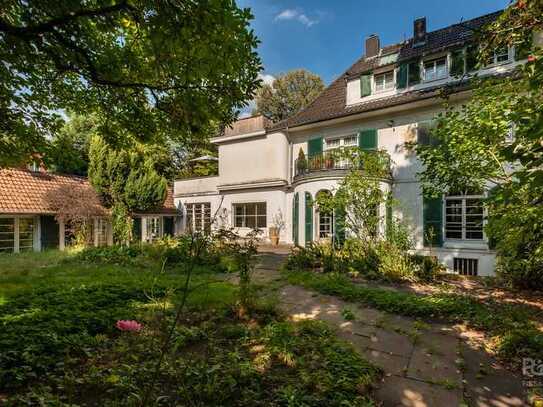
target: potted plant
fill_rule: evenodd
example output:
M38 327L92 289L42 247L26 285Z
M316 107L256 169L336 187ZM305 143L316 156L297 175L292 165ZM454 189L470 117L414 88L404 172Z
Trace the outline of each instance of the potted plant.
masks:
M299 174L302 174L306 172L308 164L305 155L304 151L300 147L297 162L297 170Z
M285 226L285 222L281 211L280 209L277 214L275 214L272 218L272 225L269 229L269 237L272 244L276 246L279 244L280 235L281 231Z
M325 163L325 165L327 169L332 169L334 166L334 158L331 153L326 156Z

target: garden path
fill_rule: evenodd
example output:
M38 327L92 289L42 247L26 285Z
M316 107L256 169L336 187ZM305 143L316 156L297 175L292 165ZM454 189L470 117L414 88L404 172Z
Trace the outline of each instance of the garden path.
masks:
M496 407L526 406L525 397L521 379L503 367L482 349L483 336L464 327L444 324L424 322L343 301L335 297L319 294L301 287L280 284L279 268L286 258L286 248L270 251L266 248L260 251L258 264L253 278L259 285L277 282L276 287L280 307L292 320L317 319L328 323L336 329L339 337L351 343L355 349L367 359L383 369L384 376L375 393L376 399L384 406L434 407L459 406Z

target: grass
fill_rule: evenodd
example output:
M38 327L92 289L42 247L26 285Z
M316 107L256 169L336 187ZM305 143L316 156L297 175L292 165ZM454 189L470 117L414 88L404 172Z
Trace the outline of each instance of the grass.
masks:
M185 280L186 274L182 265L161 271L161 263L149 259L109 262L83 261L77 253L50 252L0 256L0 405L82 405L99 406L138 405L150 382L166 328L172 321L174 308L180 299L179 288ZM258 301L248 316L241 319L236 311L238 287L216 279L215 275L202 266L195 269L187 309L175 331L159 377L159 383L152 391L153 405L257 406L277 405L332 406L373 406L370 394L371 385L381 372L361 358L350 346L338 340L325 324L314 322L291 323L283 321L271 304ZM141 332L120 332L114 327L117 319L136 319L144 325Z
M482 302L472 297L466 295L447 293L439 293L428 295L420 295L365 286L353 283L348 277L338 274L318 274L307 271L294 271L284 270L283 274L291 284L297 284L324 294L334 295L348 301L361 303L391 313L421 318L446 320L453 322L463 322L476 329L482 330L492 338L491 343L498 355L508 361L518 363L522 357L543 358L543 333L539 330L532 310L523 306L493 302Z

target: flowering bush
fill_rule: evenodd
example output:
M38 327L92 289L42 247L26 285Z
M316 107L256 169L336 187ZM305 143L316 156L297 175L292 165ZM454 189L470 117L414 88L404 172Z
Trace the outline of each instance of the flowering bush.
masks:
M142 328L142 324L138 323L137 321L131 320L118 320L116 323L116 328L122 331L137 332L139 332Z

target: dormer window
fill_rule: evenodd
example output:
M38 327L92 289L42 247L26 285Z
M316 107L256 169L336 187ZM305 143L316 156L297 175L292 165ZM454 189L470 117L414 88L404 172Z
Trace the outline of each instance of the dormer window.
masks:
M375 92L382 92L388 90L393 89L395 85L394 80L394 71L391 71L383 73L374 75L374 84Z
M445 56L436 59L424 62L424 81L432 81L447 78L448 74L447 69L447 57Z

